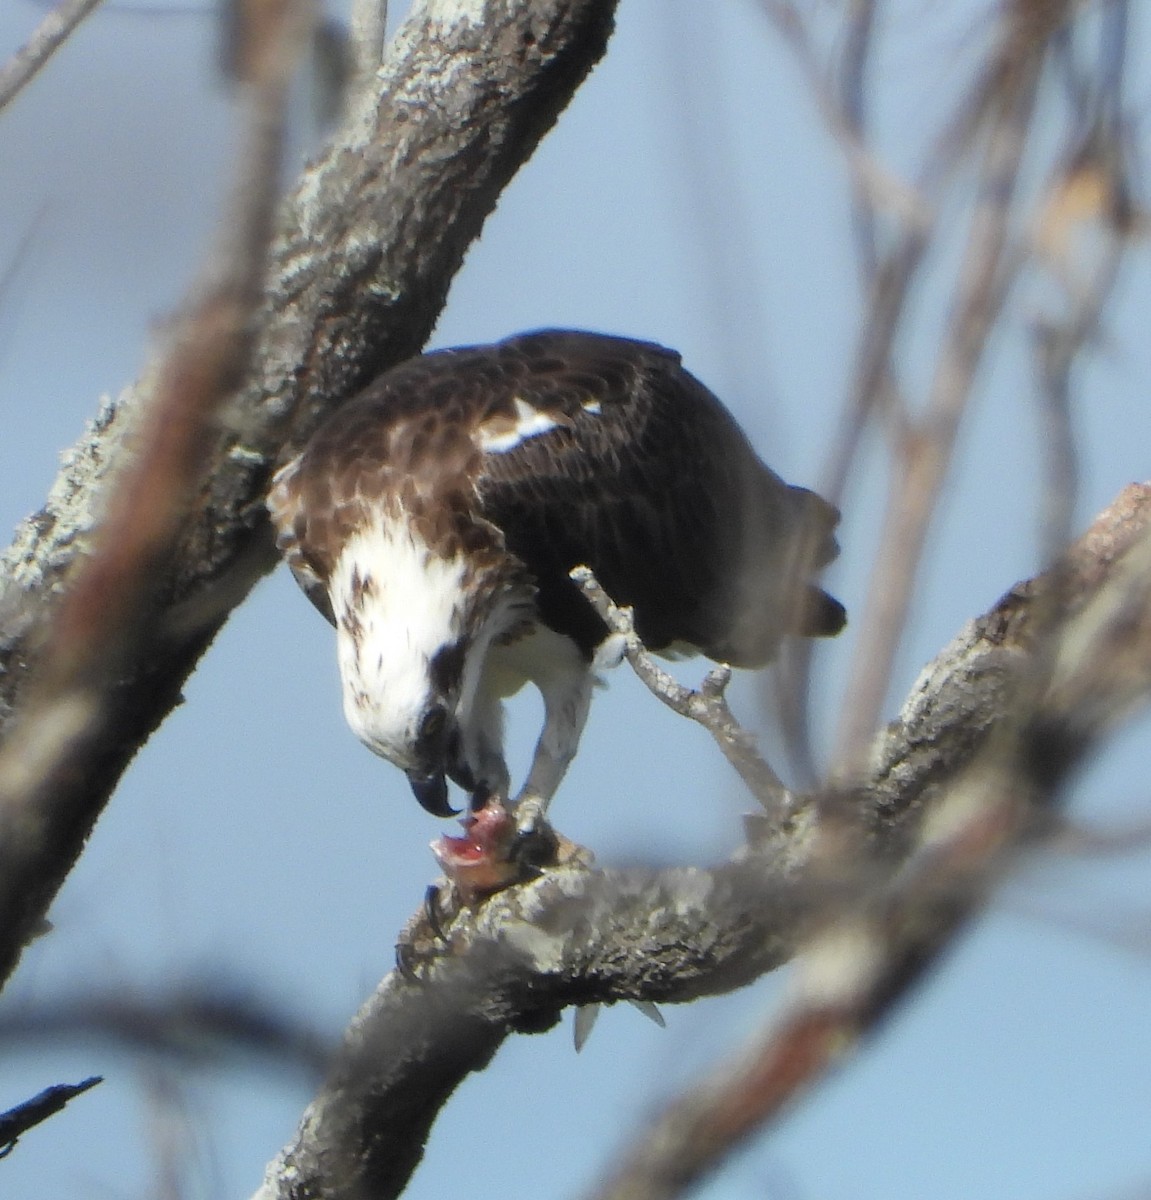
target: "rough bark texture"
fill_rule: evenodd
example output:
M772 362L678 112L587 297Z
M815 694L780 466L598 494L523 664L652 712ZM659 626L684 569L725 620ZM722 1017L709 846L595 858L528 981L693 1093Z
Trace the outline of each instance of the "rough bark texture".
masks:
M354 1021L332 1076L305 1116L296 1142L271 1164L258 1200L310 1197L381 1200L400 1195L419 1160L436 1115L466 1074L484 1068L505 1038L513 1032L541 1032L555 1025L566 1005L633 999L682 1001L743 986L786 959L796 927L797 898L758 858L709 870L690 868L662 871L598 872L576 866L551 871L530 886L511 889L455 921L443 946L418 919L407 932L418 966L390 974Z
M261 501L267 478L284 454L312 431L324 415L382 369L418 351L430 333L455 271L506 183L529 155L607 46L615 0L491 0L468 3L426 0L397 37L371 93L361 97L341 136L285 203L253 349L254 366L230 407L207 482L190 515L176 566L157 588L157 634L137 650L114 689L109 736L56 788L52 814L27 855L9 855L0 914L0 979L7 975L78 855L103 805L132 756L177 702L183 682L229 613L275 560ZM9 722L35 672L52 607L88 546L109 486L157 382L148 375L103 410L66 461L44 509L25 522L0 566L0 722Z

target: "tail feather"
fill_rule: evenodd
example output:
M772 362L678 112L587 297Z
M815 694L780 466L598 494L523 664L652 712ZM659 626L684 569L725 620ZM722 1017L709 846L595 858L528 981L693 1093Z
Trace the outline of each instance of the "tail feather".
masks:
M817 494L806 489L793 486L791 490L801 504L796 553L796 580L792 614L788 632L806 637L829 637L838 634L846 625L846 610L841 603L807 578L834 560L840 551L834 533L841 515L836 508Z
M802 636L813 637L828 637L837 635L846 625L846 611L844 606L832 596L814 584L807 584L799 605L794 632Z

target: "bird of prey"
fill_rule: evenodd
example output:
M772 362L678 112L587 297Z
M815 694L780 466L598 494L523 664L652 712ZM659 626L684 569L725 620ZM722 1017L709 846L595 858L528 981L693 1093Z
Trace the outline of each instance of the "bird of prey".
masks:
M771 660L783 635L827 636L843 628L844 608L811 580L835 555L836 509L808 490L788 485L763 464L721 402L683 367L678 354L657 344L587 332L544 329L497 343L430 352L387 371L327 419L303 450L275 475L268 501L282 552L305 593L335 627L345 715L354 732L371 749L405 771L418 801L435 815L450 815L448 779L468 792L473 815L511 800L504 750L502 700L530 681L542 693L546 719L517 800L547 805L577 750L595 680L595 653L609 631L568 573L587 564L615 603L633 607L636 632L648 650L669 654L696 653L738 667L760 668Z

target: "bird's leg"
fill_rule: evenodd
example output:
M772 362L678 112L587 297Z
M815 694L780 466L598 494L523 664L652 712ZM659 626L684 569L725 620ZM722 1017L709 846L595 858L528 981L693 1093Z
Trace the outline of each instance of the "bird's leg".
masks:
M627 648L627 637L621 633L610 633L596 649L590 667L569 665L536 681L545 704L545 723L536 747L529 776L514 804L518 827L525 836L544 825L548 807L577 750L587 718L593 689L603 682L598 677L601 671L614 669L624 660Z
M593 672L597 674L602 671L615 669L621 664L626 656L628 647L628 635L622 632L614 632L607 635L595 650L592 665Z
M503 706L499 695L489 689L479 688L459 737L459 779L467 778L466 786L471 793L470 810L477 811L492 801L503 803L508 796L510 777L503 751Z
M462 766L471 777L472 805L463 819L464 837L441 837L431 848L465 902L531 877L541 866L556 860L561 841L546 822L545 811L576 751L588 712L595 676L592 666L570 640L544 631L511 647L500 666L486 666L460 717ZM525 785L513 802L508 803L508 773L502 750L502 697L514 691L526 678L534 682L544 699L545 719Z
M575 754L587 719L595 677L594 671L581 662L576 670L560 670L543 675L535 680L544 701L545 719L526 782L513 804L521 831L527 832L539 824Z

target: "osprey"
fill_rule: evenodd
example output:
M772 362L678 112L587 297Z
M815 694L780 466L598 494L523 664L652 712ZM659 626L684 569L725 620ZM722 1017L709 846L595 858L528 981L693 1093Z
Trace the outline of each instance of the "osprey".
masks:
M404 770L420 803L434 815L449 816L448 778L470 793L472 812L509 798L510 782L503 747L502 700L530 681L541 691L546 717L519 800L550 801L578 747L595 679L595 652L609 631L568 574L576 565L588 564L614 602L633 607L636 633L652 651L697 653L740 667L763 667L784 635L831 636L844 626L844 608L810 580L835 554L836 510L811 491L788 485L763 464L719 400L681 366L679 354L654 344L586 332L542 330L493 344L432 352L390 369L326 421L300 455L276 473L268 500L280 548L306 594L335 627L346 719L363 743Z

